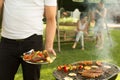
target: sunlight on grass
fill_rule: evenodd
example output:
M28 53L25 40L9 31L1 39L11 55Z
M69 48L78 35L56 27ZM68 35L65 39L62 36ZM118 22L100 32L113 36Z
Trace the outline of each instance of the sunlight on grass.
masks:
M18 74L15 75L15 80L23 80L22 75L22 73Z
M41 79L39 80L55 80L54 76L53 75L53 71L54 69L49 68L45 68L41 70Z
M116 79L116 80L120 80L120 75L119 73Z

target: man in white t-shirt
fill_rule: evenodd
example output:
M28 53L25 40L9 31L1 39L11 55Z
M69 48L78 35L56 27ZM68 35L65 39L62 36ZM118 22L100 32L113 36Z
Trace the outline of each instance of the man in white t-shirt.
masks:
M40 69L41 65L35 65L29 64L23 61L21 57L21 55L25 52L31 50L29 49L39 50L41 50L40 51L44 49L48 50L48 52L53 54L56 55L56 54L53 48L53 44L56 28L56 12L57 0L0 0L0 12L3 4L4 4L3 12L3 16L1 33L0 52L0 80L14 80L14 77L17 71L20 64L21 64L23 72L23 79L26 80L39 80L40 78ZM45 44L45 48L43 48L43 24L42 20L44 14L46 18L46 23ZM1 11L0 13L1 15Z

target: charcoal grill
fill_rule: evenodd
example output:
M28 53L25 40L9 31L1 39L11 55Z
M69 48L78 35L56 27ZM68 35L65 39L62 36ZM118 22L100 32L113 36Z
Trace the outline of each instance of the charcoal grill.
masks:
M67 72L56 70L53 72L54 78L55 76L56 80L64 80L65 77L70 75L67 74L71 73L75 73L78 75L73 77L72 75L72 77L70 76L73 80L115 80L117 76L120 71L120 69L117 65L110 63L105 62L101 62L103 67L104 65L108 66L112 67L104 71L102 75L98 77L94 78L89 78L85 77L80 74L78 74L78 70L69 71ZM76 62L71 65L74 65L79 64L81 61L77 62ZM96 61L91 61L94 62ZM82 62L83 62L83 61L82 60Z

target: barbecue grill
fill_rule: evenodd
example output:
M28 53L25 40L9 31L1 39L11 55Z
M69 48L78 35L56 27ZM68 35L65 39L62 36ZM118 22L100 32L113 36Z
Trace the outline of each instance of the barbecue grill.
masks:
M58 70L58 69L53 72L53 74L56 79L57 80L68 80L64 78L67 77L71 78L71 80L115 80L117 76L120 71L120 69L117 65L110 63L105 62L101 62L101 64L100 65L95 63L98 61L91 61L90 65L88 62L88 61L80 61L78 62L74 62L76 63L68 64L74 66L83 65L83 68L81 69L77 69L77 68L73 70L68 70L67 72L63 72L65 71L61 69L62 70ZM85 72L84 67L86 66L90 66L90 67L94 65L94 66L98 66L98 69L96 69L97 71L93 74L91 73L92 76L96 74L99 74L97 73L99 69L103 71L100 76L94 77L95 78L84 76L81 74L79 74ZM77 75L75 76L69 76L69 73L74 73ZM87 62L87 64L85 63Z

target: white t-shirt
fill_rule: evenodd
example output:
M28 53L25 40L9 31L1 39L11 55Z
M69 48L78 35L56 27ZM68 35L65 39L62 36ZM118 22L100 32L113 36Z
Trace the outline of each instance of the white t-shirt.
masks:
M5 0L4 5L4 12L3 16L2 29L1 35L4 37L11 39L23 39L28 37L34 34L42 35L43 33L43 23L42 18L43 20L44 7L45 5L50 6L56 6L57 4L56 0Z

